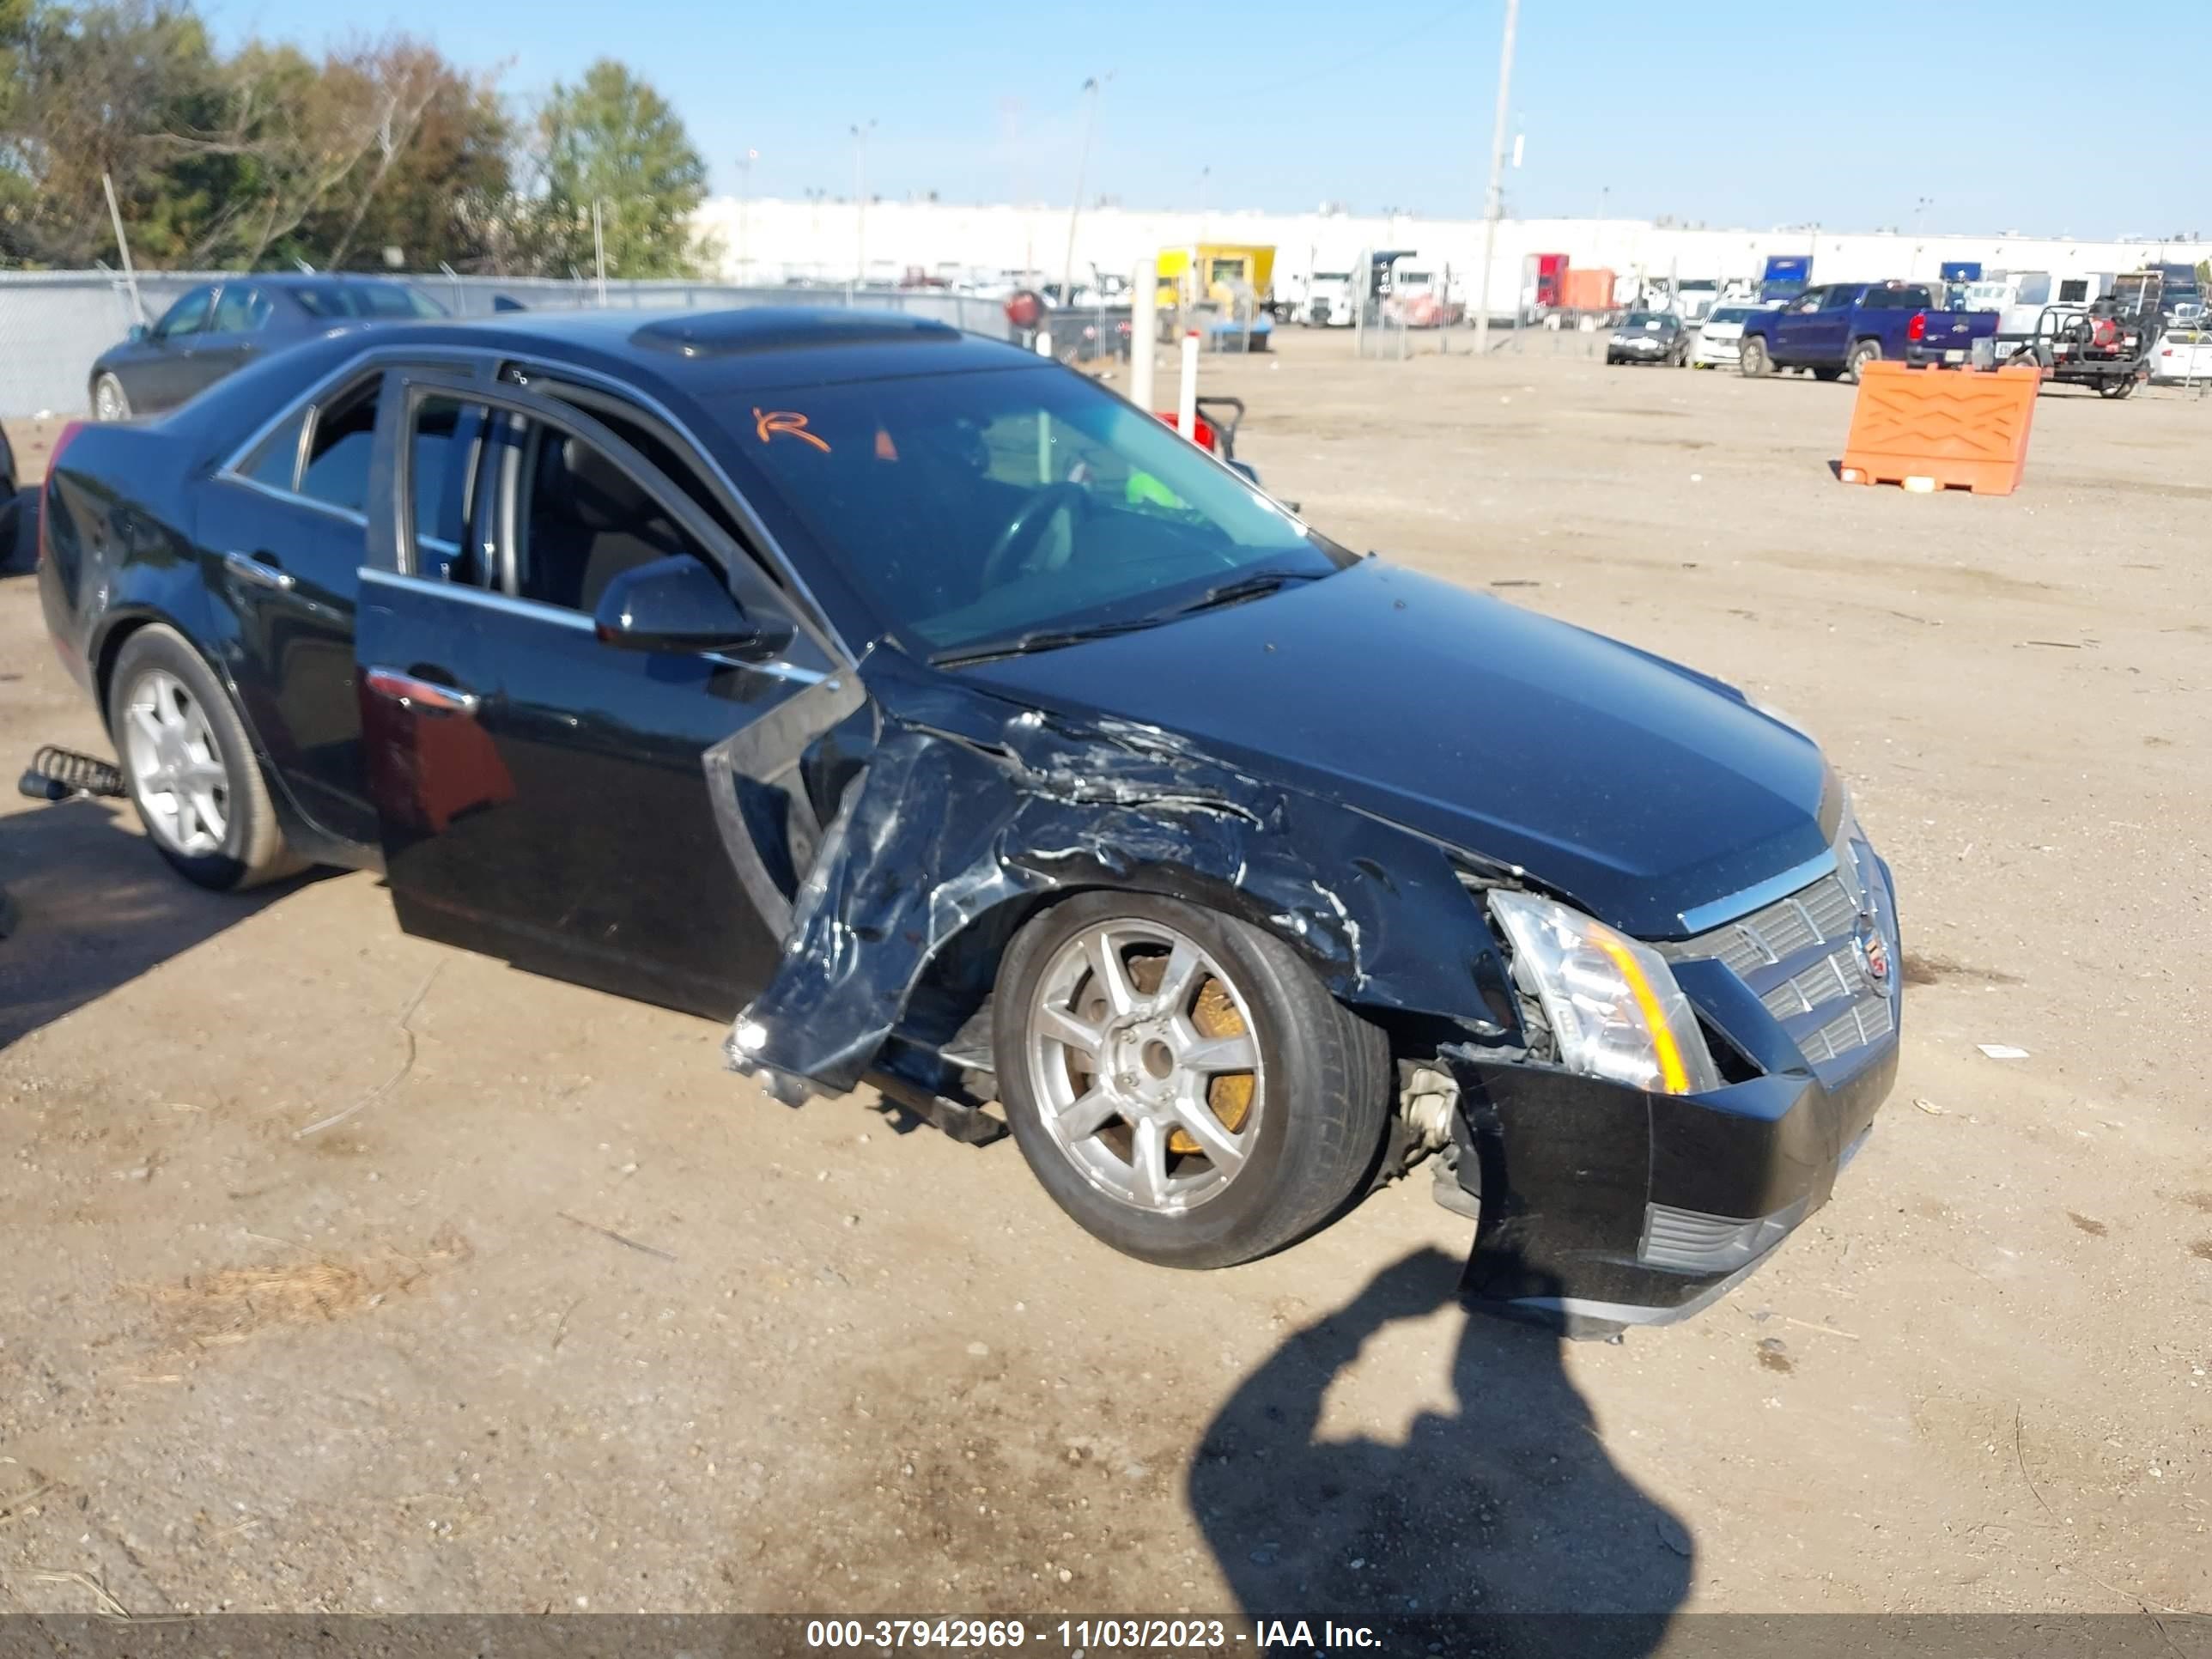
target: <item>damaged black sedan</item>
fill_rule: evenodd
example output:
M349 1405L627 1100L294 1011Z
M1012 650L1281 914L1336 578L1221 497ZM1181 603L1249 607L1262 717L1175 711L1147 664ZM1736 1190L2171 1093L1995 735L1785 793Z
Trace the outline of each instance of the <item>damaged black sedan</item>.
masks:
M315 861L382 870L404 927L542 971L731 1021L730 1060L787 1102L868 1081L965 1139L1011 1131L1038 1179L1077 1222L1119 1250L1173 1267L1220 1267L1285 1246L1426 1158L1443 1200L1478 1219L1467 1291L1482 1305L1587 1329L1680 1316L1721 1292L1824 1201L1892 1082L1899 1004L1893 884L1814 742L1725 685L1598 636L1346 550L1164 425L1080 375L1000 344L898 316L760 309L719 314L512 316L333 336L248 369L161 421L78 431L58 448L43 498L41 594L58 647L101 707L150 839L191 879L234 888Z

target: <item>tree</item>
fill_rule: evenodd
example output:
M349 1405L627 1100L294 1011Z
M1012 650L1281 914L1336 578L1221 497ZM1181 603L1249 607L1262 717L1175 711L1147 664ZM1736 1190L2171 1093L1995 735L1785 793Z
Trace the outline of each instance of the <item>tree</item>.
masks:
M556 274L593 269L592 206L601 203L608 271L626 277L691 275L702 260L689 220L706 194L706 167L678 117L658 92L613 60L601 59L574 86L556 85L538 118L538 160L543 191L531 204L520 236L527 262Z

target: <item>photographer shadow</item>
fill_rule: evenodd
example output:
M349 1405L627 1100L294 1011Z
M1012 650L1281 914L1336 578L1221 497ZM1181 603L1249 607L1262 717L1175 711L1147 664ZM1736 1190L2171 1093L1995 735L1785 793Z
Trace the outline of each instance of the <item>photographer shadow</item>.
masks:
M1563 1370L1560 1339L1546 1330L1457 1312L1458 1261L1427 1248L1382 1271L1348 1305L1293 1334L1238 1388L1210 1424L1188 1477L1190 1506L1243 1612L1255 1620L1296 1616L1418 1623L1455 1615L1576 1615L1513 1621L1522 1637L1549 1633L1575 1651L1625 1656L1652 1651L1691 1586L1692 1545L1686 1526L1612 1464L1584 1401ZM1372 1337L1390 1324L1449 1308L1461 1322L1451 1377L1457 1410L1420 1414L1401 1443L1318 1437L1325 1392Z

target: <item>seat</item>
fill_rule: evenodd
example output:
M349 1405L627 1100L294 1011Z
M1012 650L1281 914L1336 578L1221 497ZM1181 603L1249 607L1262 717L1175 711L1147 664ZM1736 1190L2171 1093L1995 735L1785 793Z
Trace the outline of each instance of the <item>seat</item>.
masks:
M627 569L673 556L695 552L685 538L647 491L594 447L577 438L547 443L541 452L532 492L521 596L590 613L611 580Z

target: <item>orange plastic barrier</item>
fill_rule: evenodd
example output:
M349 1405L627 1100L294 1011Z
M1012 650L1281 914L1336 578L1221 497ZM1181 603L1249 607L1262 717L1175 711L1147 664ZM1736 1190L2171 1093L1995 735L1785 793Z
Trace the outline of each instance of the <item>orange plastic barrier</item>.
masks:
M2024 474L2033 411L2042 380L2040 369L2023 363L1990 372L1910 367L1901 362L1878 361L1863 365L1839 473L1843 482L1861 483L1896 483L1915 491L1962 487L1978 494L2008 495L2017 487Z

